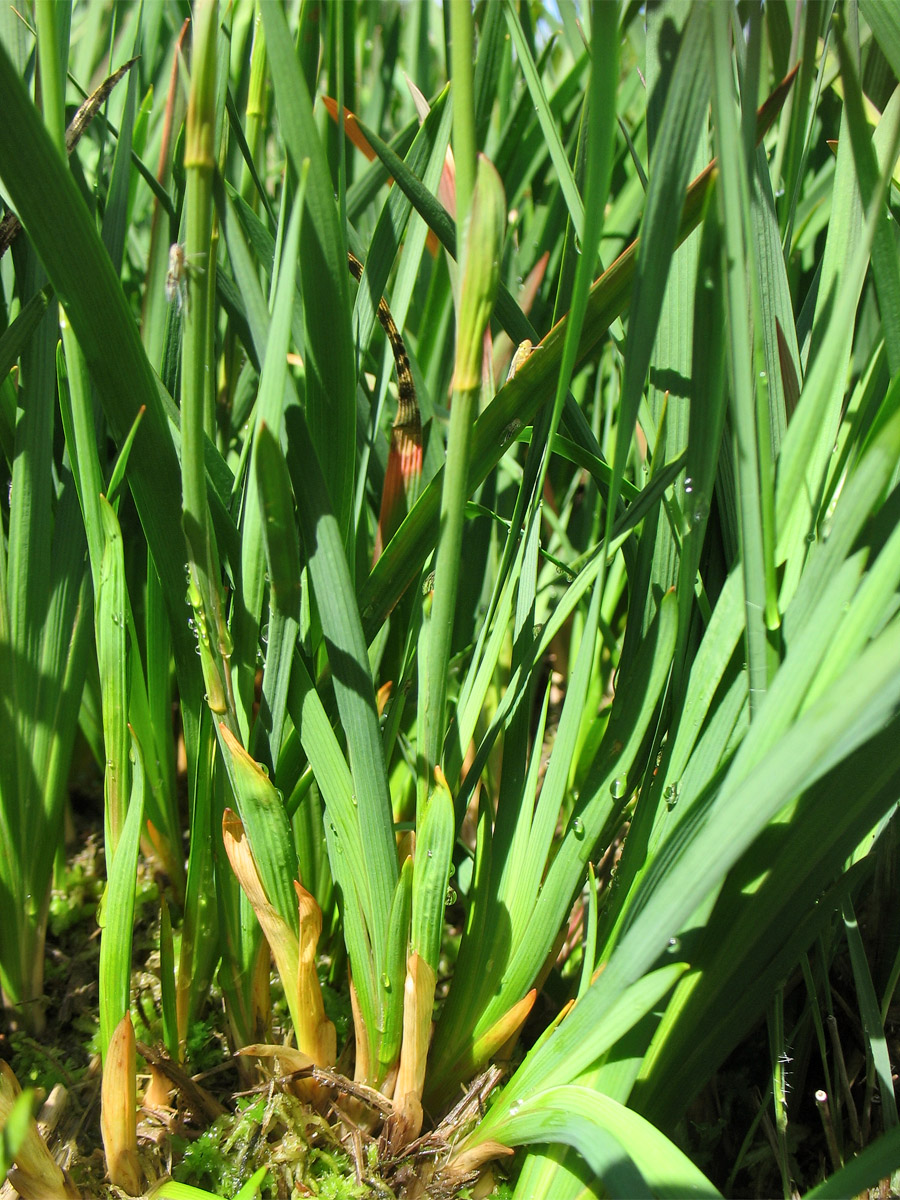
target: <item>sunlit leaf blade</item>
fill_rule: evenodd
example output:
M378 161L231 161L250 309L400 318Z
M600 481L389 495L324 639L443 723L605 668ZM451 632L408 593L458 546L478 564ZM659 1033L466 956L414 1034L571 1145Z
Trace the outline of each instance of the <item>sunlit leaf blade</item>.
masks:
M89 214L64 161L58 156L5 51L0 45L0 99L8 117L7 136L0 136L0 174L30 237L49 270L49 276L75 330L115 437L124 439L141 405L147 406L142 433L132 456L132 489L162 582L173 627L173 634L186 696L199 684L191 639L183 613L184 555L170 533L180 525L181 491L173 439L162 412L158 390L119 282ZM116 344L116 356L108 354L109 344ZM121 378L129 378L129 388L121 387Z
M350 511L353 477L353 447L355 432L355 362L350 324L349 286L346 269L346 250L334 200L334 189L320 137L313 116L310 93L293 51L293 43L280 6L262 5L268 52L272 70L280 128L297 178L302 173L304 160L309 162L305 217L302 225L300 267L303 291L307 298L304 308L305 343L307 352L306 409L311 435L327 479L328 493L342 533L346 534Z
M502 1142L510 1144L551 1141L560 1141L575 1147L611 1196L624 1198L638 1195L664 1198L715 1197L721 1195L686 1156L648 1122L612 1100L586 1088L569 1085L544 1090L517 1103L504 1119L496 1124L492 1132Z

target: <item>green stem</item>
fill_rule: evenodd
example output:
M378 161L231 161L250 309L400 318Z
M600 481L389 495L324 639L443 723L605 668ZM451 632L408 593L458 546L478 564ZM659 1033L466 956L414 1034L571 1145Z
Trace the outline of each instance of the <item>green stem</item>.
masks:
M453 115L453 148L455 167L457 246L462 250L465 224L468 218L475 178L476 145L474 115L473 55L473 21L470 0L451 0L450 7L451 33L451 60Z
M65 65L65 53L61 56L59 51L60 33L60 22L66 18L65 7L54 0L38 0L35 9L35 20L39 58L41 105L46 125L54 144L61 154L65 154L65 112L64 108L66 80Z
M193 607L208 703L214 712L224 714L231 728L237 729L230 683L231 642L225 620L217 550L209 519L204 458L208 388L212 370L207 314L212 258L212 184L215 165L215 114L216 46L218 27L216 0L200 0L195 9L192 81L188 107L185 148L185 189L186 233L183 264L186 288L181 406L183 517L189 560L189 597Z
M482 380L483 341L496 297L506 215L504 188L495 170L484 157L479 158L477 183L472 195L471 216L461 263L454 382L444 482L441 497L440 534L436 558L434 598L427 627L426 668L422 721L423 768L419 781L420 809L428 793L443 737L448 671L460 569L464 515L468 494L473 427Z

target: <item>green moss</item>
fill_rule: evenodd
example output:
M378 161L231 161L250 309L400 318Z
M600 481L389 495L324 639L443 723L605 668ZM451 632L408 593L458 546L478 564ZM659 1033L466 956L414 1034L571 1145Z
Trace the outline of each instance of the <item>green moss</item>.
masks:
M30 1086L48 1092L59 1083L69 1088L82 1079L86 1070L87 1060L80 1055L75 1057L62 1051L59 1047L48 1048L23 1032L15 1032L10 1034L14 1071L22 1088Z
M264 1198L311 1194L337 1200L355 1200L373 1195L370 1183L357 1184L353 1164L324 1119L289 1095L240 1097L236 1111L222 1116L192 1143L180 1142L177 1148L181 1156L172 1174L177 1181L208 1189L217 1195L232 1195L251 1174L263 1165L270 1172L260 1194Z

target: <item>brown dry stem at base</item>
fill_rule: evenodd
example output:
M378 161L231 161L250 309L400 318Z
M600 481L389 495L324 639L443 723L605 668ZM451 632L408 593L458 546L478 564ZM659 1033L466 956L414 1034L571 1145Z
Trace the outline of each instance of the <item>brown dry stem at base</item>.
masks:
M134 1031L130 1015L127 1011L112 1034L104 1059L101 1095L101 1131L110 1181L131 1195L138 1195L142 1189L142 1173L137 1154L136 1116L137 1112L136 1081L136 1048Z
M394 1181L403 1185L406 1200L426 1195L434 1200L455 1196L461 1187L479 1178L485 1163L495 1158L506 1157L513 1153L511 1149L496 1142L485 1143L468 1156L453 1157L453 1149L483 1117L487 1100L504 1075L504 1068L491 1066L473 1080L460 1099L431 1132L422 1136L404 1148L402 1155L403 1163L396 1173Z
M173 1088L177 1090L183 1102L198 1122L209 1124L228 1111L209 1091L200 1085L177 1063L172 1060L164 1051L157 1050L139 1041L136 1044L136 1049L156 1074L163 1076ZM145 1104L150 1107L149 1096L145 1095Z
M314 1066L308 1057L290 1046L262 1044L244 1047L238 1054L272 1060L277 1074L241 1095L271 1093L272 1089L297 1098L297 1082L316 1084L320 1100L326 1099L334 1133L354 1160L357 1182L371 1184L374 1195L391 1193L406 1200L427 1197L431 1200L449 1200L458 1193L460 1187L481 1177L489 1160L507 1157L513 1151L497 1142L488 1142L454 1159L453 1151L483 1117L487 1100L504 1075L504 1069L493 1065L472 1081L460 1099L433 1130L395 1149L389 1145L396 1107L380 1090L350 1079L335 1070ZM367 1148L377 1149L377 1166L372 1165ZM320 1102L317 1106L321 1114L327 1107Z
M10 1181L24 1200L45 1200L49 1197L80 1199L80 1193L66 1173L56 1162L42 1137L36 1121L30 1116L26 1136L15 1157L15 1167L10 1173ZM14 1104L22 1090L14 1073L5 1061L0 1060L0 1126L4 1125Z
M299 950L298 985L299 1007L307 1023L305 1029L297 1031L297 1036L318 1066L330 1066L335 1063L337 1056L335 1026L325 1015L322 993L316 966L316 954L322 927L322 912L314 897L295 879L294 886L298 901L299 915Z
M420 1133L424 1115L421 1101L424 1086L427 1057L431 1034L436 978L434 970L420 955L414 954L408 959L404 1001L403 1034L400 1063L395 1089L393 1114L386 1126L384 1139L390 1152L395 1154Z

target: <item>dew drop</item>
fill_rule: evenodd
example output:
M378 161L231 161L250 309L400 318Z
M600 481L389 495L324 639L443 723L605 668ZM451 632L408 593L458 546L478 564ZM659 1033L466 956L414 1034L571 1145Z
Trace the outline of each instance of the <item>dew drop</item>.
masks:
M576 838L581 839L584 835L584 824L582 818L576 817L572 822L572 831Z
M391 988L390 980L386 972L382 972L381 981L383 987L386 991L390 992Z
M624 778L620 777L616 777L610 785L610 793L613 799L620 799L625 795L626 782Z
M664 791L663 797L668 810L671 811L677 803L680 796L681 788L680 780L667 786Z
M445 906L449 906L456 902L457 898L456 890L452 886L448 886L446 890L444 902Z

